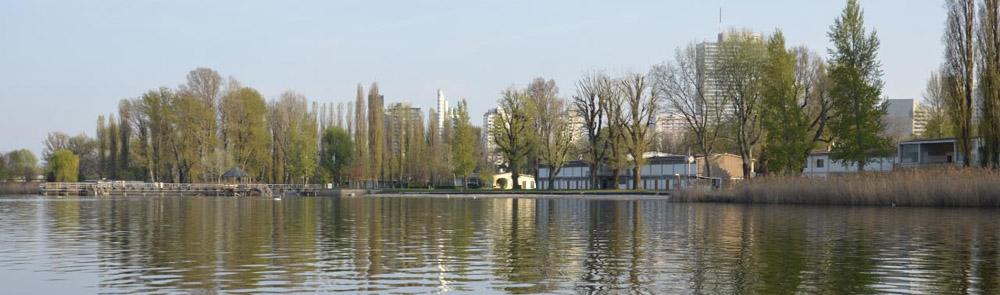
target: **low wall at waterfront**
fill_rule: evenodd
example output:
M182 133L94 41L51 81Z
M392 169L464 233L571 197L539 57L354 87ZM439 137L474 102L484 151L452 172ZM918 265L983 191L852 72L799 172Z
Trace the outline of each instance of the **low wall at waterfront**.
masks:
M362 196L367 195L367 191L360 189L322 189L317 192L316 196L329 197L347 197Z
M97 195L151 196L168 195L233 195L222 193L221 189L236 185L214 184L177 184L141 183L119 184L103 183L101 188L106 188L105 192ZM52 195L92 195L96 192L89 188L99 184L93 183L84 183L0 182L0 195L27 195L42 194L41 187L46 186ZM329 197L342 196L347 197L368 195L369 191L361 189L333 189L319 188L319 185L274 185L258 184L255 186L262 186L274 187L276 196L320 196ZM60 187L68 187L57 191L53 189ZM137 189L140 185L142 190Z
M41 183L33 182L0 182L0 194L38 194Z

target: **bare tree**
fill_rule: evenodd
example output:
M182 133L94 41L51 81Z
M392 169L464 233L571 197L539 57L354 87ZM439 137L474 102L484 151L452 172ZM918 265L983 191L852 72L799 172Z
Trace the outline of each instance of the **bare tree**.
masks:
M974 0L946 0L945 5L948 12L945 33L943 40L945 44L945 76L947 81L949 112L958 130L959 147L962 154L962 164L966 167L970 166L972 128L974 63L975 59L973 47L974 7Z
M527 102L527 95L522 91L511 86L503 92L499 104L498 113L495 119L493 129L494 141L511 171L514 189L521 189L519 179L521 168L530 147L531 125Z
M598 96L605 113L607 122L607 127L602 137L602 142L603 148L607 150L604 160L611 170L612 174L613 188L618 190L621 173L628 165L627 152L627 145L626 138L624 101L620 85L620 81L609 77L606 77L598 82Z
M534 150L537 159L528 162L535 162L532 168L537 177L538 165L545 165L549 167L548 184L548 189L553 189L554 178L561 170L568 160L571 146L570 140L573 136L569 132L566 115L567 115L564 101L558 97L558 88L554 80L546 80L542 78L536 78L529 84L527 91L529 102L531 106L534 140Z
M763 100L761 88L766 52L764 45L760 39L749 33L743 32L733 34L719 45L719 63L715 73L716 78L722 81L721 85L725 98L731 102L733 112L732 118L738 152L742 158L742 167L744 178L748 179L754 176L754 152L762 135L760 106Z
M826 70L826 62L818 54L803 46L791 48L796 60L795 69L795 81L796 93L799 97L801 103L800 107L810 120L809 130L812 132L809 146L813 147L822 142L830 142L826 132L828 120L836 114L831 113L832 105L832 100L829 94L831 82ZM803 150L801 156L804 162L812 150Z
M618 83L627 108L623 114L622 125L627 150L632 157L632 170L633 180L632 188L636 190L641 189L641 167L646 163L643 156L650 146L649 130L655 123L656 116L659 110L659 96L656 89L650 86L645 74L632 73L624 76Z
M562 168L569 160L572 147L571 139L573 130L570 130L567 120L568 113L563 100L555 98L547 100L541 105L535 105L536 116L543 116L549 118L543 120L539 120L538 131L539 131L538 142L539 160L549 167L548 182L548 189L553 189L554 181L554 177L559 174Z
M602 80L609 79L603 74L597 72L586 75L577 82L577 92L573 99L572 103L577 115L582 117L583 128L586 132L586 136L583 151L585 156L584 159L589 165L590 189L600 189L597 177L597 171L601 162L605 156L606 149L602 148L601 135L604 131L605 125L605 111L602 107L599 96Z
M692 134L697 152L704 154L707 158L713 153L718 143L722 127L723 113L726 108L726 100L711 100L705 89L706 75L698 67L697 51L696 46L692 44L683 49L677 49L674 61L659 65L654 67L651 75L654 80L653 87L657 88L657 94L663 96L667 106L666 112L681 116L688 133ZM704 176L712 177L711 167L709 161L704 161Z

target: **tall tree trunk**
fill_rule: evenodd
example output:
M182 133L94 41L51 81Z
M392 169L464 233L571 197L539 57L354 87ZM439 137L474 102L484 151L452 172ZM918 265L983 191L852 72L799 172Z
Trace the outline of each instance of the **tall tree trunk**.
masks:
M640 172L641 174L641 168L637 165L632 169L633 173L633 178L632 185L633 185L632 189L634 190L638 190L640 189L641 177Z
M613 181L612 188L614 190L618 190L619 188L620 175L621 169L617 168L612 169L613 178L612 176Z
M592 189L601 189L601 187L598 181L597 169L598 165L593 163L589 165L590 185L591 190Z
M511 167L512 185L512 189L517 190L521 189L521 186L518 180L519 180L520 173L519 173L517 164L511 163Z

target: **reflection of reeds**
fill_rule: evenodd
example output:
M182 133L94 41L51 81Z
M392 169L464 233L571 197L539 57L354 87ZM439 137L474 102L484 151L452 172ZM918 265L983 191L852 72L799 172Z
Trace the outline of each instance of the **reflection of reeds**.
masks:
M947 168L926 170L905 170L888 173L852 173L821 178L793 177L762 177L718 191L691 190L676 192L670 199L681 202L716 202L784 204L910 206L975 207L1000 207L1000 172L982 169L960 169Z

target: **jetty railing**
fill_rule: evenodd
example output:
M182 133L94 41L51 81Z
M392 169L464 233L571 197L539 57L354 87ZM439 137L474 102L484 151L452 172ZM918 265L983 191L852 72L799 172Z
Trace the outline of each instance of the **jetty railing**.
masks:
M100 196L121 195L125 196L132 195L190 195L213 196L258 196L273 197L275 189L271 185L242 183L238 184L216 183L173 183L151 182L104 181L100 182L51 182L40 184L39 193L46 195L87 195ZM277 188L284 193L295 192L296 194L309 193L316 194L316 189L310 186L283 185Z

